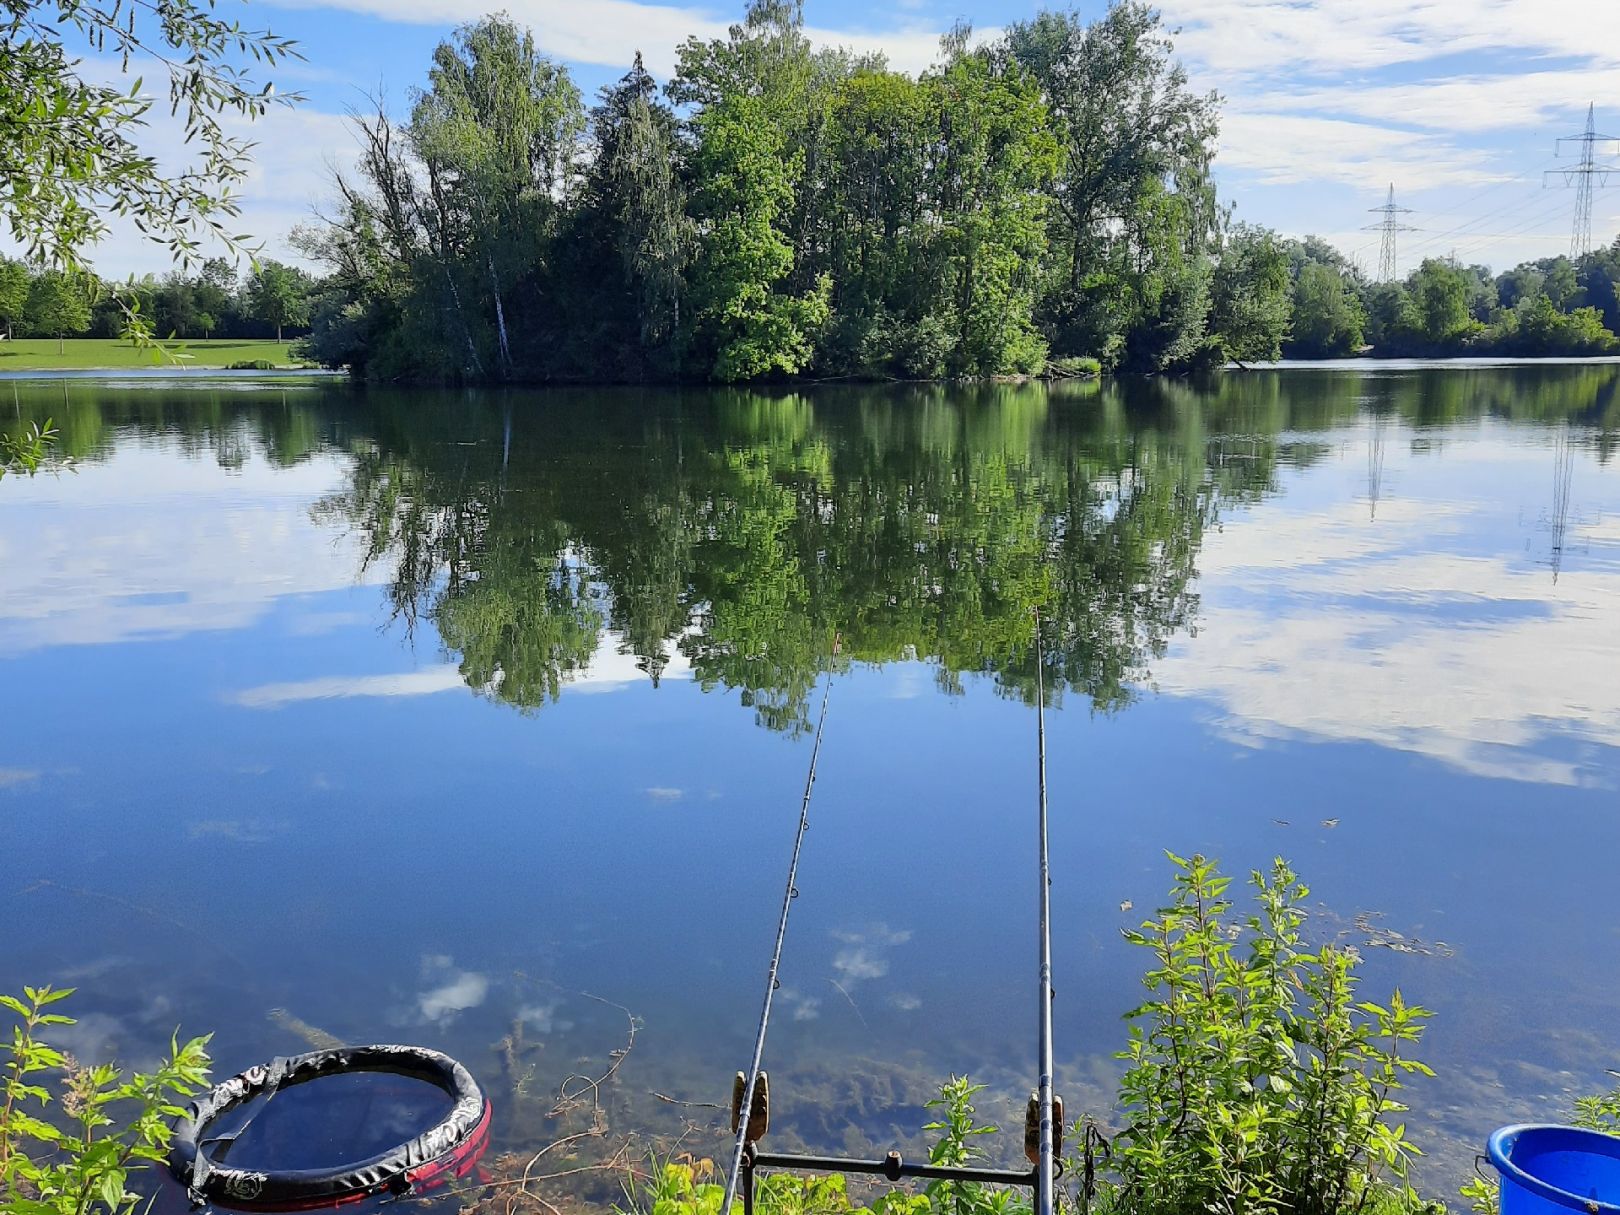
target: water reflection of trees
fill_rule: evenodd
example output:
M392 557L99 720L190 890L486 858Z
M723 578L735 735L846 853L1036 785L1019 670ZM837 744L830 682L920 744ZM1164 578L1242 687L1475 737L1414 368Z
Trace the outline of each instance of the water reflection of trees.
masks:
M1047 681L1107 710L1126 703L1174 634L1195 615L1195 553L1224 502L1256 496L1270 484L1279 452L1274 437L1246 440L1246 459L1224 459L1227 438L1208 433L1199 402L1157 390L1132 408L1117 392L1052 393L1042 387L998 387L969 390L833 391L768 397L741 393L661 400L599 392L532 400L414 394L379 400L346 489L321 508L365 533L372 560L388 562L392 602L408 618L430 617L471 685L521 708L539 707L592 658L605 626L655 679L676 649L702 686L734 689L770 728L802 728L809 691L841 633L843 661L881 663L914 656L933 663L943 689L981 673L1009 696L1033 696L1032 607L1041 606L1046 623Z
M541 707L593 659L605 628L654 680L678 651L703 687L732 689L772 729L802 729L809 692L839 632L845 661L929 660L947 692L977 673L1007 696L1033 697L1031 607L1042 606L1048 687L1075 692L1103 711L1126 704L1172 638L1195 622L1197 551L1225 507L1266 494L1281 468L1308 467L1328 450L1323 434L1372 413L1424 429L1487 416L1573 422L1572 438L1607 459L1620 432L1620 368L1588 366L1457 372L1247 374L1203 384L1151 380L1083 386L816 390L772 395L571 391L528 395L307 391L277 394L84 386L28 388L15 397L18 422L51 413L62 428L64 453L94 463L123 431L167 434L186 451L233 467L254 449L279 466L336 448L351 457L346 486L318 509L364 538L367 563L385 569L391 604L410 624L429 619L473 688L526 711Z

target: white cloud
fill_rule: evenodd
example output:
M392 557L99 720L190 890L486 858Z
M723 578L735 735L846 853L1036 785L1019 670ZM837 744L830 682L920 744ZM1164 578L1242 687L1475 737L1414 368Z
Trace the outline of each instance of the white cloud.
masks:
M40 771L36 769L0 768L0 789L37 783L41 775Z
M894 947L909 942L912 936L911 930L891 930L888 925L880 922L861 930L837 930L831 934L845 945L835 953L831 964L844 983L851 986L860 981L882 978L888 974L890 966L888 954Z
M572 1022L558 1017L557 1013L563 1002L559 996L534 1004L522 1006L518 1013L518 1018L528 1027L541 1034L564 1032L572 1027Z
M725 13L711 7L637 2L633 0L575 0L571 4L550 0L514 0L503 9L534 34L537 46L546 54L576 63L627 68L639 50L649 70L663 77L674 73L677 47L690 36L704 40L726 37L729 26L741 16L728 5ZM807 26L805 32L815 46L826 47L844 46L859 52L883 52L896 69L919 72L935 61L941 30L909 22L891 29L830 29ZM396 22L448 26L477 19L490 10L482 0L275 0L281 7L338 8Z
M296 703L318 700L367 697L411 697L465 689L466 685L456 664L447 663L415 671L363 676L336 676L262 685L237 692L228 697L229 702L247 708L273 709Z
M1208 538L1200 562L1206 599L1197 642L1179 644L1154 671L1161 692L1207 699L1219 707L1218 730L1236 742L1256 747L1280 739L1361 741L1422 755L1467 773L1544 783L1592 785L1613 783L1612 760L1580 756L1582 745L1620 750L1620 680L1615 680L1612 621L1620 617L1620 553L1607 551L1602 530L1574 528L1571 543L1584 545L1588 555L1566 567L1553 590L1549 568L1508 555L1461 556L1452 551L1469 515L1433 502L1385 500L1372 527L1361 503L1301 514L1297 508L1268 503ZM1236 600L1219 593L1221 585L1243 588ZM1551 738L1561 742L1554 756L1541 745Z
M1364 188L1376 183L1398 181L1402 190L1483 183L1504 178L1484 151L1459 148L1443 139L1361 122L1276 111L1264 112L1232 107L1222 117L1218 162L1225 168L1248 171L1268 185L1333 181Z
M1503 51L1526 57L1599 57L1620 63L1620 7L1607 0L1559 0L1555 10L1523 0L1166 0L1159 6L1170 24L1181 28L1178 47L1222 75L1267 72L1283 66L1292 71L1334 74L1404 64L1417 64L1470 52Z
M378 569L361 576L363 543L358 536L336 537L309 517L310 503L340 485L346 464L340 456L318 455L289 468L271 468L246 436L236 436L251 454L240 469L226 469L206 460L176 460L172 440L122 441L108 460L83 463L73 475L6 482L6 527L0 530L0 568L5 571L5 594L0 596L0 657L48 647L177 638L196 632L233 630L250 626L282 598L344 589L385 577Z
M656 801L665 802L672 802L680 800L686 796L681 788L656 786L647 788L645 792L648 797Z
M1553 155L1552 138L1581 131L1587 107L1595 99L1620 96L1620 64L1568 69L1494 74L1461 74L1372 86L1306 87L1243 95L1242 104L1259 109L1302 110L1419 127L1453 134L1494 132L1513 129L1545 131L1548 136L1547 155Z
M791 987L783 987L778 993L778 999L795 1022L806 1022L818 1019L820 1015L822 1002L820 997L807 995Z
M625 649L626 644L621 634L610 630L603 630L599 637L596 649L584 668L564 675L563 693L600 694L611 693L649 682L649 675L639 667L637 656ZM676 641L665 645L665 665L660 674L660 681L688 679L691 675L690 661L679 650Z
M487 977L480 973L452 969L452 958L441 955L424 958L423 975L442 978L442 982L423 991L417 998L417 1011L422 1021L443 1026L454 1020L461 1012L481 1005L487 997L490 985Z

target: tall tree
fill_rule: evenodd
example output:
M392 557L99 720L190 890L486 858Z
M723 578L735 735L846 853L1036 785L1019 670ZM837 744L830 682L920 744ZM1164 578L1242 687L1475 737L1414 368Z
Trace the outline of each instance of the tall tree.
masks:
M1456 341L1468 331L1472 322L1468 307L1470 282L1466 272L1448 260L1429 258L1424 261L1411 277L1409 290L1417 313L1420 334L1423 340L1433 346L1443 345Z
M1249 225L1239 225L1229 232L1212 280L1210 326L1226 359L1242 362L1274 360L1280 356L1282 343L1287 336L1292 309L1287 255L1273 231Z
M634 319L634 329L644 356L658 370L676 370L675 344L680 331L686 271L697 235L686 211L686 194L678 174L676 117L658 98L656 81L646 71L638 51L632 70L615 85L604 90L592 117L595 150L587 193L622 273Z
M411 146L425 167L429 197L429 229L455 308L470 332L490 330L498 376L509 377L515 368L513 327L532 324L538 301L517 291L541 269L549 238L574 187L586 118L581 97L565 68L538 54L532 35L502 14L465 25L435 49L428 88L415 96L409 130Z
M794 145L794 130L803 126L803 107L810 75L810 47L803 33L801 0L753 0L742 24L732 26L726 40L689 40L679 49L679 68L668 89L673 100L696 107L689 123L693 140L694 210L703 232L694 269L693 324L697 346L716 379L727 382L801 370L811 360L816 333L827 319L831 280L819 280L803 293L791 294L784 288L795 259L788 228L804 166L802 149Z
M1332 265L1312 260L1302 264L1293 286L1292 331L1292 350L1300 355L1319 358L1354 354L1362 346L1364 318L1359 299L1347 284L1344 274Z
M1063 146L1063 167L1052 193L1055 215L1051 235L1053 255L1042 312L1047 333L1059 354L1095 354L1111 362L1125 356L1126 332L1140 321L1157 331L1159 338L1138 348L1156 352L1186 345L1179 336L1167 341L1165 327L1176 317L1196 316L1204 271L1193 265L1210 251L1219 218L1210 168L1218 124L1216 95L1194 95L1157 12L1138 0L1120 0L1100 19L1086 25L1077 14L1046 12L1008 27L1004 51L1025 66L1037 81Z
M286 325L299 325L307 322L309 285L306 276L296 268L271 260L264 260L255 268L248 282L247 293L252 316L275 328L277 342L283 341L283 330Z
M43 336L57 337L59 354L65 353L65 336L83 334L90 324L90 284L81 274L59 271L46 271L33 280L28 296L26 313L29 328Z
M983 376L1015 371L1039 371L1044 361L1047 346L1033 326L1038 261L1045 248L1046 187L1058 168L1059 149L1047 127L1044 107L1034 83L1020 65L985 52L956 49L943 69L927 78L937 100L940 128L932 199L945 259L947 306L955 341L947 367L953 374Z
M9 339L25 313L30 287L30 276L26 266L15 259L0 257L0 324L5 325L5 336Z

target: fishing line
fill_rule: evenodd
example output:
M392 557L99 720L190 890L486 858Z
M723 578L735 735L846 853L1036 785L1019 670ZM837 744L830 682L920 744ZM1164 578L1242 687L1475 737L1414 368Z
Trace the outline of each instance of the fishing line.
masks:
M1044 718L1044 655L1039 610L1034 609L1036 667L1039 878L1039 1077L1037 1094L1039 1126L1035 1215L1053 1215L1055 1142L1053 1109L1052 976L1050 930L1050 871L1048 837L1048 807L1046 769L1046 738Z
M730 1215L737 1190L749 1137L756 1086L760 1071L774 994L779 986L778 973L791 907L799 892L795 884L797 868L808 823L808 816L824 729L832 681L831 658L839 653L839 639L835 636L832 652L827 664L826 679L801 804L800 814L789 865L778 926L752 1059L738 1108L736 1141L720 1215Z

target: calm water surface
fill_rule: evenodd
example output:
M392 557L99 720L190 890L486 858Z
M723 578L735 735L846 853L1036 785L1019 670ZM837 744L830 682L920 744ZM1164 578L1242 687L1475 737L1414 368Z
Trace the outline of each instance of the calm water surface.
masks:
M1071 1109L1104 1110L1143 962L1120 938L1168 888L1166 851L1212 853L1237 874L1286 854L1313 887L1312 933L1362 947L1370 997L1396 986L1437 1013L1422 1052L1440 1075L1411 1093L1431 1191L1446 1190L1494 1125L1561 1114L1620 1062L1620 926L1612 902L1620 824L1620 368L1575 367L1268 372L1186 384L749 393L392 393L310 380L11 384L13 420L55 416L77 472L0 484L0 990L45 981L82 987L67 1044L83 1055L148 1060L175 1026L211 1031L222 1072L320 1040L410 1040L448 1049L470 1065L497 1100L499 1151L547 1141L582 1117L554 1100L570 1073L600 1074L637 1031L602 1106L614 1134L700 1128L687 1143L712 1151L716 1111L660 1100L721 1101L748 1051L830 641L844 637L768 1061L775 1081L775 1145L868 1151L914 1141L929 1091L953 1069L991 1084L983 1108L1003 1119L1034 1083L1033 687L1029 605L1047 605L1059 1067Z

